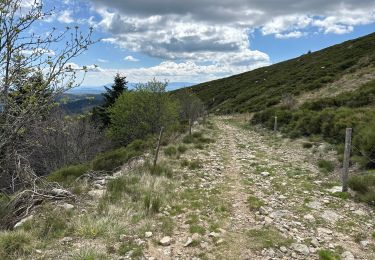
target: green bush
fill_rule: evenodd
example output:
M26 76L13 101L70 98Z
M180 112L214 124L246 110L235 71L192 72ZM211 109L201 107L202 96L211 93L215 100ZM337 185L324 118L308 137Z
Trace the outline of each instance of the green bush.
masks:
M0 258L3 259L17 259L17 258L30 252L31 250L31 243L32 239L30 234L22 230L15 230L17 231L12 231L8 232L0 233Z
M177 154L177 150L176 147L172 146L169 146L164 149L164 154L171 157L172 156L176 155Z
M355 176L351 176L348 181L348 184L351 189L357 192L356 198L357 198L361 201L369 204L375 206L375 175L370 173L368 174L359 175Z
M170 178L173 176L173 171L167 165L162 163L158 163L154 168L152 165L149 165L149 169L151 174L153 175L160 176L164 176Z
M190 144L194 142L194 137L190 135L186 135L183 139L183 141L182 139L183 143L188 144Z
M302 144L303 148L308 149L312 148L313 146L313 144L309 142L305 142Z
M90 170L89 166L85 164L82 164L78 165L68 166L53 172L51 174L47 176L47 180L51 181L52 182L57 182L63 185L69 185L73 183L76 179L84 174Z
M354 138L353 142L358 151L364 158L365 165L375 165L375 117L374 117L368 122L364 123L360 129L356 132L354 132Z
M192 160L194 161L190 161L188 168L191 170L199 169L203 167L201 161L197 160Z
M177 149L180 154L182 154L186 152L188 148L184 145L179 145Z
M333 162L321 159L322 160L318 160L318 167L323 171L327 173L333 172L333 171L335 167L333 163Z

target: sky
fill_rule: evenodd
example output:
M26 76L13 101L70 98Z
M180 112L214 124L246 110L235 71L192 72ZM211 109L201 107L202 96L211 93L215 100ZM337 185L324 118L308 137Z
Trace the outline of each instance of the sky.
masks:
M102 86L112 82L115 74L120 73L126 76L129 82L145 82L154 78L164 81L198 83L229 76L296 57L308 52L318 50L351 39L375 32L375 0L187 0L43 0L45 10L52 10L52 15L34 26L31 30L42 32L54 27L79 26L84 33L91 26L94 30L94 38L99 41L82 55L71 62L78 66L88 66L92 68L86 75L82 86Z

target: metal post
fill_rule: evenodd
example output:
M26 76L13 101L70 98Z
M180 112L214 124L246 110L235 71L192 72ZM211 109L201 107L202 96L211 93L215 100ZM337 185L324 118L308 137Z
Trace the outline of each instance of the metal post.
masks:
M277 120L277 116L275 116L274 127L274 132L278 131L277 130L277 126L278 128L277 123L278 123Z

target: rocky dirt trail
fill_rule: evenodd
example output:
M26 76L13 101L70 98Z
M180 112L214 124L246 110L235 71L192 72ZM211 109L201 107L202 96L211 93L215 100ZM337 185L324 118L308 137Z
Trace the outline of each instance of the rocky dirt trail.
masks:
M345 260L356 259L375 259L375 240L372 236L375 226L375 215L373 209L363 204L359 204L350 199L341 198L331 193L337 190L335 178L321 172L317 166L316 160L321 157L328 157L334 152L322 146L311 149L302 148L301 142L283 139L272 134L242 127L238 120L228 117L213 118L214 129L204 133L215 141L202 150L192 149L178 159L198 163L201 167L188 167L177 165L184 177L177 191L178 202L163 213L174 221L173 230L167 237L162 234L154 234L153 241L149 241L145 255L147 259L319 259L319 252L338 256ZM161 246L160 239L169 240Z

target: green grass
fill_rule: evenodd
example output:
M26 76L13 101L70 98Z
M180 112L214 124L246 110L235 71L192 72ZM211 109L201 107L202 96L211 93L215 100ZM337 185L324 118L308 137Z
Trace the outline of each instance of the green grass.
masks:
M313 147L313 144L308 142L304 142L302 145L303 148L309 149Z
M164 154L170 157L175 156L177 154L177 150L175 146L169 146L164 149Z
M252 229L247 232L247 234L250 240L249 245L250 248L256 249L260 249L274 247L289 246L292 242L292 240L284 237L280 232L275 229L271 228L263 228L261 229Z
M188 149L186 145L180 145L177 147L177 151L181 154L185 153Z
M191 224L193 225L190 225L189 230L191 234L198 233L196 234L204 235L206 233L206 229L203 226L195 224Z
M72 258L75 260L107 260L108 258L106 255L100 252L93 248L83 248L79 250L81 251L75 253Z
M349 178L348 184L351 189L357 192L356 197L360 201L368 203L370 205L375 206L375 174L369 173L368 174L364 174L360 175L352 176Z
M0 258L3 259L16 259L31 252L32 248L32 235L22 230L17 230L15 231L0 233Z
M334 252L330 250L320 250L319 252L318 250L319 259L322 260L339 260L341 259L339 255Z
M120 246L117 253L122 256L125 256L127 253L132 252L131 256L133 260L134 259L141 259L141 258L143 255L143 248L140 246L131 241L125 241L127 242L123 242Z
M257 210L262 206L264 205L264 202L258 198L254 196L249 196L247 200L248 207L252 210Z
M322 171L326 173L330 173L333 172L333 171L335 167L333 163L333 162L327 160L321 159L319 160L318 161L318 166Z
M189 166L187 167L191 170L194 170L202 168L203 166L201 162L202 161L197 160L193 160L189 162Z
M90 169L89 165L83 164L79 165L68 166L63 168L55 171L51 173L51 174L47 176L47 180L53 182L57 182L67 187L71 185L76 179L84 174L90 170Z

